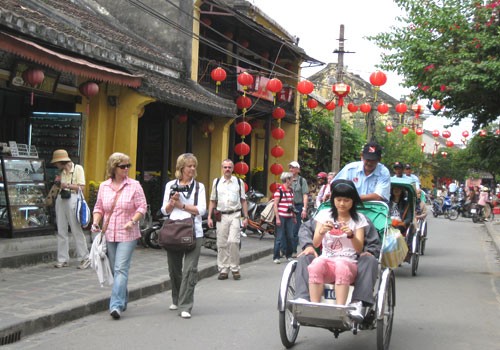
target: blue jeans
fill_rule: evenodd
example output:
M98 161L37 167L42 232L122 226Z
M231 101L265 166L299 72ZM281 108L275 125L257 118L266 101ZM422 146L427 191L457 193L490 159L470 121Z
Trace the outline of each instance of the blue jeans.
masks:
M120 311L124 311L126 309L128 300L128 292L127 288L128 282L128 275L133 252L137 244L137 240L132 241L120 242L107 242L107 252L113 274L114 280L109 306L110 311L117 309Z
M293 222L293 218L285 218L280 216L281 225L276 225L274 247L273 260L280 258L280 248L281 246L281 251L285 252L286 258L290 258L292 254L292 248L293 228L294 224Z
M299 229L302 223L302 219L301 217L303 208L303 204L302 203L300 204L294 204L294 206L298 214L296 214L296 223L294 224L293 231L292 251L293 253L297 253L297 247L299 243L299 237L298 235Z

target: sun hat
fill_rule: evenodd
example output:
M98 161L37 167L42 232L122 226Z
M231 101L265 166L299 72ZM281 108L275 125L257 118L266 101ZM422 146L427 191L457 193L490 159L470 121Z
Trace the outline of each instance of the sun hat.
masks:
M53 153L52 159L50 163L63 162L71 161L71 160L68 155L67 151L63 149L58 149L60 150L55 150Z
M298 168L300 169L300 166L298 162L297 161L293 161L289 163L289 167Z

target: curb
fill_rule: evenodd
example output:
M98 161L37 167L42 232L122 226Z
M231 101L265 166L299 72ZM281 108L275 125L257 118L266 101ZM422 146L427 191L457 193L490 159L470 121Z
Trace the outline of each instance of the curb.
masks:
M0 346L13 343L27 336L54 328L68 322L72 321L107 310L109 305L109 296L104 298L100 297L96 300L90 302L48 315L44 315L31 320L27 320L0 330ZM171 284L170 279L166 279L157 283L137 287L129 291L129 302L131 302L166 291L171 290ZM273 246L272 247L256 251L240 258L240 265L248 263L262 258L268 256L273 253ZM213 276L217 274L218 270L216 265L211 264L210 266L202 267L199 271L199 280Z
M497 251L498 254L500 254L500 233L495 232L497 231L493 226L494 224L490 222L485 222L486 230L488 234L492 240L492 242ZM496 224L496 225L500 225L500 224Z

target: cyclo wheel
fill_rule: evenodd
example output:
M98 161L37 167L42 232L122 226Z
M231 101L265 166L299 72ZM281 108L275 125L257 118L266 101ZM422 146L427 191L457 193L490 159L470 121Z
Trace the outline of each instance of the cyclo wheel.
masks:
M451 220L456 220L458 218L459 214L457 210L455 209L449 209L448 214L448 219Z
M419 232L416 232L413 237L412 242L411 266L412 276L416 276L419 263L419 259L420 241L420 236Z
M279 306L279 327L281 342L287 349L292 347L295 343L300 327L300 325L287 305L288 301L295 299L295 284L296 286L295 276L296 260L290 263L285 270L281 283L280 296L280 300L283 305L282 309ZM281 290L286 287L285 291Z
M424 255L427 238L427 225L426 221L424 221L421 226L421 231L420 250L420 255Z
M385 284L380 285L384 292L384 294L381 301L379 296L379 300L377 300L377 350L388 350L391 338L395 303L395 281L394 272L388 269L382 274L382 279L385 279Z

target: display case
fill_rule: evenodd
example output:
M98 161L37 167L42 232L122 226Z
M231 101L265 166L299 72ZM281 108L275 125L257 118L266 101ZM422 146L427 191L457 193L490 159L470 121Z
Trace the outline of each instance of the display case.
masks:
M1 163L0 174L0 237L14 238L21 237L36 236L54 232L54 226L50 218L50 208L45 203L47 192L45 177L45 171L44 160L23 158L7 157L0 156Z

